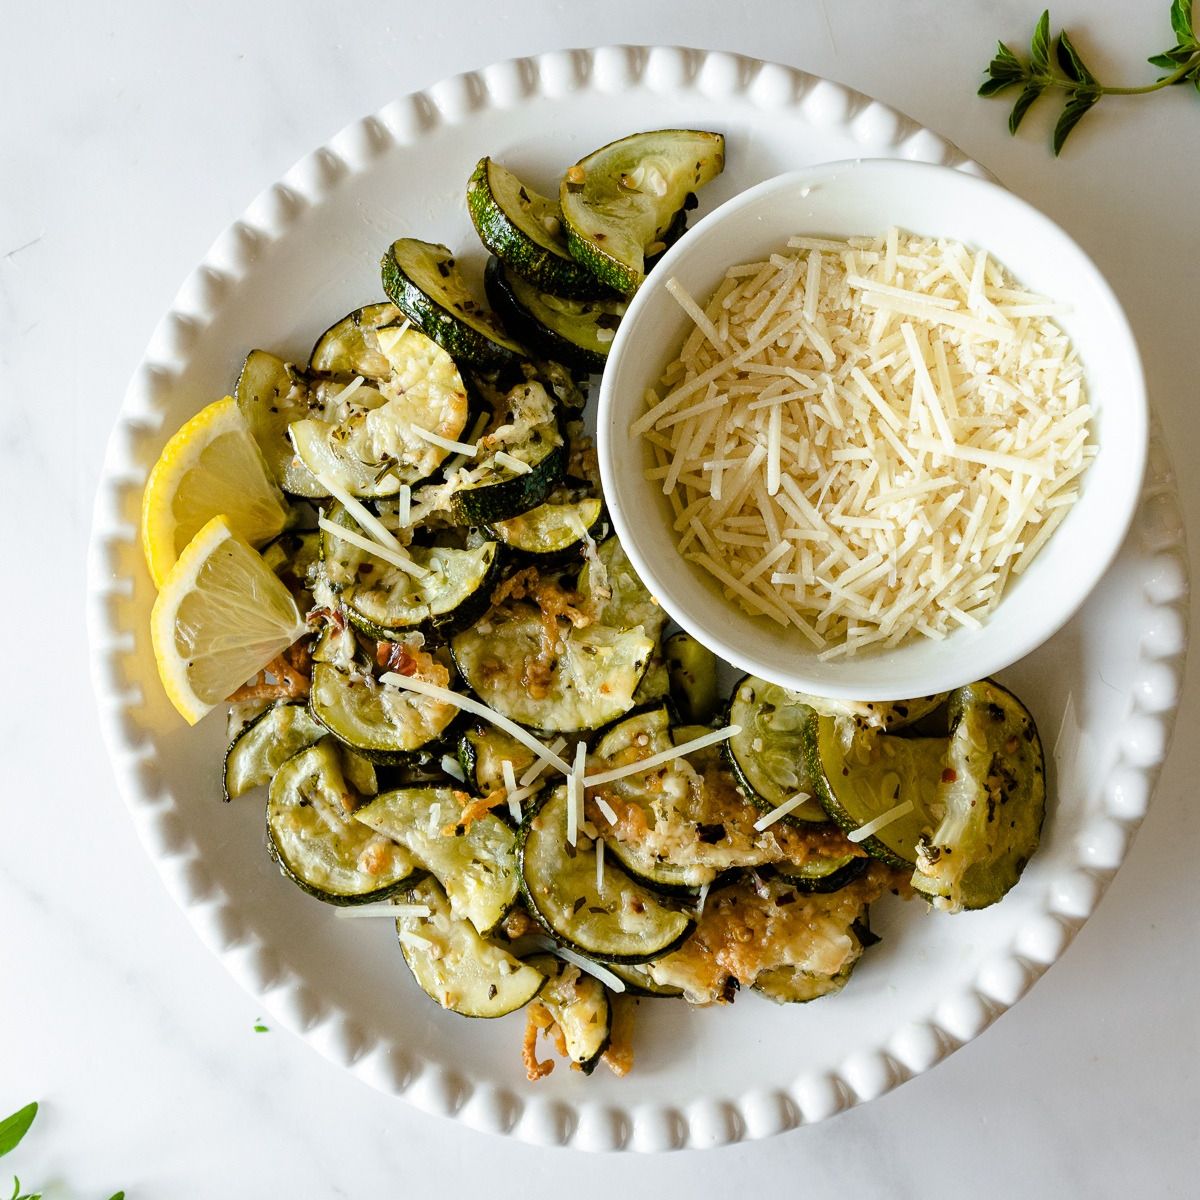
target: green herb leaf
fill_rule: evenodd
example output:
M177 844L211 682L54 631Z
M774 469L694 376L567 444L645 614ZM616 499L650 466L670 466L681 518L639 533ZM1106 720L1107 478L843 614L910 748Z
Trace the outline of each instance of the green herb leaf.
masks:
M1017 84L1021 80L1015 79L1008 79L992 77L984 81L978 90L978 95L986 97L995 95Z
M0 1156L7 1154L18 1146L31 1126L38 1110L38 1103L33 1101L0 1122Z
M1173 0L1170 17L1172 27L1181 45L1196 45L1197 39L1194 30L1192 14L1192 0Z
M122 1190L115 1193L108 1200L125 1200L125 1192Z
M1043 13L1034 32L1031 45L1031 58L1035 71L1042 73L1048 72L1049 66L1049 52L1050 44L1049 21L1049 13L1047 8Z
M20 1189L20 1184L19 1177L14 1176L14 1182L12 1195L8 1200L18 1200Z
M1073 80L1080 83L1096 83L1095 77L1084 63L1065 30L1060 33L1056 46L1056 55L1061 69Z
M1150 57L1147 61L1153 65L1168 71L1173 71L1175 67L1182 65L1188 61L1193 55L1194 51L1182 46L1177 46L1172 49Z
M1066 140L1081 119L1101 99L1100 94L1094 91L1083 92L1078 90L1072 96L1056 124L1053 137L1053 151L1056 157L1060 154Z
M1010 114L1009 123L1010 133L1015 135L1020 124L1030 107L1035 102L1045 89L1045 85L1037 82L1030 82L1025 85Z
M1002 64L1015 69L1017 75L1024 74L1024 69L1017 55L1003 42L998 42L996 52L992 64L993 73L998 64Z

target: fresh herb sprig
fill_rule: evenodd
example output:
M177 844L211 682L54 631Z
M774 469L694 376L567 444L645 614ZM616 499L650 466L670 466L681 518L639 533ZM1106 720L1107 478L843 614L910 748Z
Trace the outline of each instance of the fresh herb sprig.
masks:
M6 1155L17 1147L28 1132L38 1112L38 1102L32 1102L0 1121L0 1156ZM14 1176L12 1194L5 1200L44 1200L41 1193L23 1193L19 1178ZM125 1200L125 1191L118 1191L108 1200Z
M1166 73L1153 83L1133 88L1102 85L1086 65L1064 29L1051 44L1049 10L1044 11L1033 33L1029 62L1023 60L1003 42L998 43L996 54L986 70L987 76L978 93L989 98L1018 85L1021 89L1009 117L1009 129L1013 135L1033 103L1047 90L1059 89L1067 93L1066 103L1053 132L1053 153L1058 157L1066 141L1081 119L1106 95L1145 95L1176 84L1192 84L1200 93L1200 42L1193 17L1193 0L1171 0L1170 22L1178 44L1168 50L1150 57L1147 61Z

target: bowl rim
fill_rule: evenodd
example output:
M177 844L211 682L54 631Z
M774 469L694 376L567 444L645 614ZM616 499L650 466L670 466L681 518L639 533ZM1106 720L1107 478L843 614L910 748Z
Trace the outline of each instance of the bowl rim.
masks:
M998 672L1029 655L1056 634L1077 613L1115 560L1136 512L1146 470L1149 436L1149 405L1142 357L1129 320L1114 290L1091 257L1067 231L1035 205L995 181L938 164L904 159L858 158L820 163L775 175L737 194L702 218L666 251L629 305L612 344L597 403L597 455L608 512L632 566L672 619L683 629L739 669L791 690L841 699L888 701L942 692ZM999 198L1024 220L1038 224L1075 253L1092 276L1091 286L1110 315L1129 366L1131 389L1121 394L1132 426L1122 438L1122 455L1128 465L1122 476L1117 519L1107 521L1083 569L1074 573L1068 587L1057 587L1044 609L1046 619L1024 626L1024 636L981 641L964 657L970 668L955 667L955 654L940 655L940 667L923 669L900 684L874 686L857 680L846 682L805 674L806 657L789 670L786 655L770 659L743 651L720 632L696 619L641 548L637 532L641 507L630 513L614 450L616 421L613 416L623 358L636 333L640 313L671 276L675 265L736 213L773 195L845 177L866 178L881 174L899 177L940 177L951 187ZM909 642L895 650L859 657L854 663L882 662L918 642ZM729 600L730 612L752 620ZM938 645L954 645L953 632Z

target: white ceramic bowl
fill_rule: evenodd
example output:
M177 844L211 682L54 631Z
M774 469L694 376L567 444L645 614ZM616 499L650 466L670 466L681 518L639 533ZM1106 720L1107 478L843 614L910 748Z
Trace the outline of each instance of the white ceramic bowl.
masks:
M1113 561L1137 504L1145 464L1148 417L1144 378L1137 348L1121 306L1093 263L1066 233L1031 205L995 184L942 166L895 160L858 160L818 165L771 179L737 196L703 219L668 252L636 296L613 343L601 390L598 423L599 458L608 505L629 558L649 588L679 624L738 667L787 687L837 698L898 699L943 691L999 671L1036 649L1071 617ZM1069 315L1058 318L1081 355L1099 450L1084 479L1081 497L1026 572L1009 586L990 618L980 629L960 629L942 641L916 640L893 649L823 662L799 634L747 613L723 595L714 580L677 553L666 497L642 472L651 464L649 444L629 432L647 387L655 385L691 323L663 286L674 276L699 300L711 294L730 265L764 257L795 235L876 235L892 225L917 233L947 237L990 251L1022 284L1069 306Z

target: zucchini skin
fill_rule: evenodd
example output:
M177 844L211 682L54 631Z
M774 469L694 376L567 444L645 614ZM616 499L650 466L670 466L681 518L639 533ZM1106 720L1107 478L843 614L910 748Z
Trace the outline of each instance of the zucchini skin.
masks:
M615 953L584 945L571 936L565 929L558 929L539 907L538 886L530 882L529 843L534 824L548 805L555 801L557 793L547 789L527 812L517 832L517 851L521 890L530 914L548 935L561 944L586 957L607 963L637 964L654 960L670 953L683 944L695 929L695 920L689 917L683 921L675 935L644 951ZM626 873L620 865L614 868L606 864L605 869L623 877ZM563 854L569 857L564 841Z
M778 877L786 881L798 891L807 894L827 894L838 890L860 877L867 869L871 860L868 856L852 857L849 862L835 870L823 875L808 875L790 872L786 861L775 866Z
M548 244L541 244L522 230L506 210L499 194L502 189L502 175L507 175L517 182L510 172L485 155L477 164L468 182L466 194L468 211L482 244L507 267L540 288L566 298L587 299L606 295L607 290L591 271L571 257L567 249L565 236L561 237L561 250L557 251ZM540 196L521 183L521 191L558 212L557 202ZM546 243L557 241L547 230Z
M367 380L388 378L391 369L386 357L368 343L366 335L400 319L400 312L388 302L377 302L358 308L340 319L322 333L314 345L308 360L309 372L346 382L361 374Z
M493 256L488 259L484 277L485 289L488 300L505 325L521 342L550 359L578 371L592 373L602 373L608 356L587 348L538 319L520 300L512 283L506 276L506 268L497 257Z
M517 564L558 565L576 560L583 556L583 537L577 537L567 545L543 550L521 542L521 538L513 538L506 526L509 521L517 521L532 514L537 510L551 507L552 501L511 518L495 522L485 527L489 536L495 538L505 546L509 561ZM593 499L598 508L596 518L586 527L585 532L597 542L603 541L611 527L606 507L600 498ZM568 507L578 508L593 498L586 498Z
M681 208L686 208L688 195L723 171L725 159L725 139L720 133L675 128L637 133L612 141L580 159L565 175L559 191L569 252L608 286L627 297L637 292L646 275L646 249L670 231ZM656 200L628 206L620 222L603 209L611 206L610 196L622 194L614 175L636 167L641 155L650 152L662 154L665 141L678 158L670 169L676 173ZM597 233L612 246L614 238L628 243L618 251L601 246ZM598 186L593 182L597 174L602 175ZM681 153L686 142L687 154Z
M551 448L528 474L514 474L509 478L455 492L451 498L450 512L453 520L462 525L486 525L492 522L517 516L543 503L564 474L567 460L566 445L561 443Z
M782 801L782 797L769 797L758 790L743 763L739 758L734 744L737 739L731 737L721 744L721 753L743 795L764 813L772 811ZM830 825L832 820L816 800L808 800L798 809L784 815L780 820L799 829L811 829ZM735 711L743 687L774 687L751 675L744 675L733 687L723 723L745 725L744 721L738 720ZM795 753L813 787L798 787L797 790L813 790L816 785L811 773L811 762L807 755L802 732L797 732ZM757 696L748 703L757 704Z
M406 873L380 886L359 892L337 892L312 881L285 854L275 835L274 820L281 819L289 803L287 792L289 769L320 753L324 746L333 744L332 738L303 749L284 763L272 781L265 813L266 844L268 853L284 877L308 894L326 903L336 906L351 906L385 900L411 883L419 872L410 855L402 855L408 866Z
M406 239L402 239L390 247L381 260L381 275L384 291L392 302L422 331L455 359L484 370L491 370L517 366L525 356L520 346L500 338L499 330L490 336L466 323L428 294L410 278L399 261L397 248ZM431 251L441 255L443 263L454 263L453 255L446 246L423 244Z

